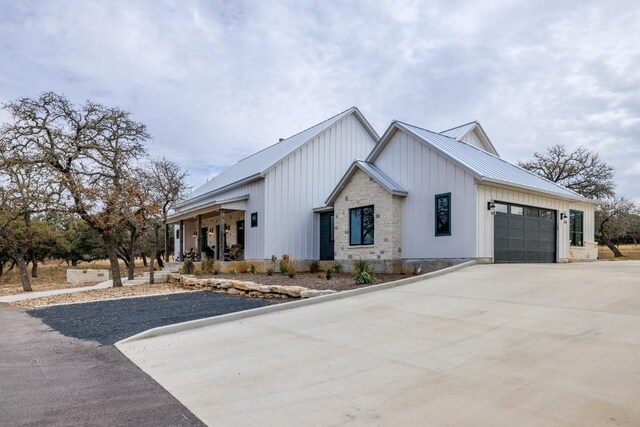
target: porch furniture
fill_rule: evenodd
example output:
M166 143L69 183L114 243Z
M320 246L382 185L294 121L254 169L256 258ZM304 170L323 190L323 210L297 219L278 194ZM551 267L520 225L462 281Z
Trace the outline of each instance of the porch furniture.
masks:
M232 245L228 253L225 253L225 261L229 261L232 260L236 261L239 260L240 256L239 256L242 249L242 245L240 244L234 244L236 245Z

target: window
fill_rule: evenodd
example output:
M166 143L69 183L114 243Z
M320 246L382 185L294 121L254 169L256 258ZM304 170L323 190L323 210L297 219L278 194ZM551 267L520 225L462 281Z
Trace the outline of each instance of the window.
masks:
M370 245L374 243L374 206L365 206L367 207L362 207L350 209L350 245Z
M258 225L258 212L255 212L251 213L251 227L257 227Z
M572 246L584 246L583 235L583 211L570 210L570 241Z
M176 229L176 239L179 239L180 237L180 229Z
M510 207L512 216L513 215L524 215L524 208L521 206L517 206L511 205Z
M331 214L330 217L329 239L330 242L334 242L334 229L335 225L334 220L334 214Z
M554 218L552 210L542 209L540 211L540 217L544 219L552 219Z
M447 193L445 194L440 194L435 196L435 229L435 236L447 236L451 235L451 226L450 222L451 216L451 193Z
M525 207L525 214L526 216L535 217L539 217L539 212L541 211L537 208L529 207Z
M495 203L495 211L498 213L508 213L508 206L507 204L499 203Z

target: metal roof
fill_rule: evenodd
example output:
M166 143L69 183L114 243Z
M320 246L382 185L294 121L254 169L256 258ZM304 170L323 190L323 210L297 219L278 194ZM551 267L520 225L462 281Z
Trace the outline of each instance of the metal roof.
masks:
M465 135L477 125L477 122L474 121L469 123L465 124L440 132L440 134L448 136L459 140L461 138Z
M361 170L373 179L387 191L394 195L405 196L409 193L405 188L379 169L376 165L362 160L355 160L346 172L324 203L321 204L314 207L314 211L318 212L325 210L332 205L335 200L357 169Z
M355 114L376 141L380 138L356 107L352 107L320 123L243 159L236 163L193 191L185 202L181 203L178 207L190 204L195 199L206 194L214 194L253 180L260 178L263 174L277 163L320 133L350 114Z
M377 182L384 188L388 191L393 194L402 195L406 195L409 193L405 188L383 172L375 165L362 160L355 160L354 165L358 167Z
M402 122L395 122L395 124L413 134L427 143L433 146L460 164L473 172L482 180L516 186L558 195L569 198L590 201L575 192L526 170L521 168L483 150L468 144L462 144L457 140L451 137Z

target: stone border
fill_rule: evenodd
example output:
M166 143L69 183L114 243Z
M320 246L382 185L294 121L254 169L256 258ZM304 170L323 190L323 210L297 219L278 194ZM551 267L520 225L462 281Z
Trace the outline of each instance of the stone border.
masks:
M299 300L291 302L262 307L223 315L189 321L170 325L153 328L124 339L115 343L115 346L158 336L167 335L171 334L213 325L257 316L265 314L287 310L309 305L347 298L359 295L393 288L444 275L472 265L476 264L475 260L471 260L457 265L433 272L394 281L352 290L339 292L334 294Z

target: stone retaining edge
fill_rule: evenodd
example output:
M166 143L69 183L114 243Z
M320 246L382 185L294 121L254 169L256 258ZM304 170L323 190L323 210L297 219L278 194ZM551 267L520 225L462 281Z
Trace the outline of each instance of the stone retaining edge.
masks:
M326 302L393 288L441 276L461 269L476 264L476 260L471 260L444 269L420 275L381 284L368 286L360 289L338 292L334 294L299 300L232 313L153 328L139 333L119 341L113 344L117 347L121 345L145 339L184 331L247 318L296 308L304 306Z

